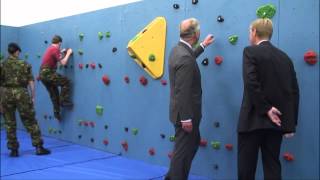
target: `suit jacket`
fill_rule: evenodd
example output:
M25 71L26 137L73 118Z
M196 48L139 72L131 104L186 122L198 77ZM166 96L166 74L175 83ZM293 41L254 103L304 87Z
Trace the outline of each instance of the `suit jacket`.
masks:
M275 47L268 41L264 41L258 45L246 47L243 52L243 73L244 91L243 98L238 125L238 132L247 132L259 129L276 129L286 133L291 132L295 132L295 128L297 124L299 99L299 90L293 63L286 53ZM272 106L276 107L283 114L280 116L281 122L281 127L277 127L269 118L267 115Z
M184 43L180 42L173 48L170 54L169 61L169 68L170 90L170 105L169 109L170 113L170 119L173 124L177 124L182 120L192 119L192 123L199 124L202 116L201 108L202 100L201 77L200 71L197 63L196 58L205 50L200 46L194 51Z

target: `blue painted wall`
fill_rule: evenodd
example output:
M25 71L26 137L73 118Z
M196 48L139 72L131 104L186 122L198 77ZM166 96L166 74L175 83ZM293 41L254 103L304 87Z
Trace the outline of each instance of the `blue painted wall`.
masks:
M192 172L216 179L234 179L236 175L236 128L242 96L243 87L241 75L242 67L242 49L248 45L248 26L256 17L255 10L266 3L273 3L277 8L277 14L273 17L274 27L273 43L287 52L294 62L301 91L301 99L299 119L299 125L296 136L292 139L283 141L282 152L291 152L295 157L295 161L289 162L282 160L283 168L283 175L285 179L319 179L319 62L314 66L307 65L303 60L303 54L311 48L319 54L319 0L300 1L296 0L287 1L275 0L265 1L261 0L253 1L199 0L198 4L194 5L188 0L163 1L151 0L136 3L27 26L11 30L7 27L1 27L1 51L7 42L2 39L19 40L24 52L29 54L28 60L33 66L34 75L37 76L41 60L37 55L43 54L49 44L44 44L45 40L50 41L54 33L63 36L63 47L70 47L74 49L74 54L69 64L69 68L60 70L61 74L66 74L73 82L73 97L75 105L74 110L63 110L64 121L60 123L53 119L45 119L44 115L53 116L51 103L47 92L41 82L37 83L37 98L36 102L37 118L44 134L115 153L121 153L125 156L161 165L168 166L169 162L167 155L173 147L173 143L169 141L169 136L174 134L174 130L168 119L169 86L162 86L159 80L153 80L128 56L126 45L131 38L157 16L164 16L167 20L167 32L165 73L162 79L168 80L167 60L170 50L178 41L178 26L180 21L189 17L197 17L201 23L202 40L207 33L213 33L216 38L215 43L207 49L198 59L199 64L202 75L203 95L203 117L201 127L202 137L208 141L221 141L222 145L221 150L214 150L210 146L200 147L192 167ZM93 62L102 64L103 69L78 69L78 63L89 64ZM93 121L97 124L95 128L79 126L78 120ZM240 38L236 45L231 45L227 40L229 35L237 34ZM111 31L111 38L98 40L98 31L104 32ZM99 116L94 112L97 104L104 106L104 116ZM215 64L213 60L216 55L224 56L224 62L219 66ZM110 85L106 86L102 83L101 78L106 73L111 79ZM141 75L146 76L149 82L147 86L140 85L139 80ZM120 143L125 140L129 143L128 153L123 150ZM228 151L223 147L227 143L231 143L234 147L233 151ZM222 23L218 23L215 18L221 14L226 20ZM206 57L210 59L208 66L202 66L201 61ZM151 156L147 153L149 148L155 148L156 152L155 156ZM262 177L262 169L259 163L257 177ZM62 133L49 133L49 128L62 131ZM78 35L81 32L85 34L84 41L80 41ZM126 84L123 79L127 74L130 78L130 83ZM132 128L139 128L137 136L131 133ZM175 3L180 4L180 9L176 10L171 6ZM105 146L102 142L106 137L109 141L109 145ZM85 54L81 56L76 53L81 48ZM118 51L113 54L112 47L117 47ZM214 127L215 122L221 123L219 128ZM165 140L160 137L161 133L166 135ZM2 30L12 33L3 35ZM125 132L124 127L129 127L129 132ZM213 169L215 165L219 166L218 170ZM83 135L80 140L77 135ZM91 143L91 137L96 141ZM108 124L108 129L103 128Z
M5 56L6 57L8 56L7 49L7 47L8 43L13 42L17 42L19 41L18 34L19 28L15 27L3 26L1 24L0 28L0 32L1 34L0 38L1 44L0 43L1 54Z

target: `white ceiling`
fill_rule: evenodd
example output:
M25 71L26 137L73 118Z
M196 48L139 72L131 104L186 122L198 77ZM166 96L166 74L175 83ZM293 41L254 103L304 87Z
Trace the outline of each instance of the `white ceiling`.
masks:
M1 19L0 24L2 25L18 27L59 18L78 14L97 10L120 5L136 2L142 0L0 0L1 4Z

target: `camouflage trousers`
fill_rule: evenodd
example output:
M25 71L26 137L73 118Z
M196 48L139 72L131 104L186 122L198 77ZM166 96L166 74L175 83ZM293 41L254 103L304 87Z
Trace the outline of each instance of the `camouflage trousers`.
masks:
M29 94L27 88L17 87L5 87L3 91L3 95L2 104L4 112L3 115L5 122L5 126L7 134L7 145L8 149L19 149L19 143L17 139L16 132L17 128L15 112L18 110L22 122L28 132L31 136L32 140L32 145L36 147L37 146L43 146L43 141L41 135L40 129L37 122L35 118L35 112L34 108L33 103Z
M40 79L41 81L44 85L49 93L53 105L54 111L54 113L60 113L60 103L65 102L70 102L71 96L71 85L70 80L66 77L56 73L56 70L48 68L41 68L40 71ZM59 93L59 87L61 87L61 92L59 96Z

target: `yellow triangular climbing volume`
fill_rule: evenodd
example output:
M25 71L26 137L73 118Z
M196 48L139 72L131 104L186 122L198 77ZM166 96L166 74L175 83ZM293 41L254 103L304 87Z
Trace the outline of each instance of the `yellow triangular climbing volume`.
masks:
M163 75L164 69L165 46L166 42L166 21L164 17L157 17L150 23L132 39L129 42L127 47L129 55L136 61L138 65L140 65L151 77L155 79L159 78Z

